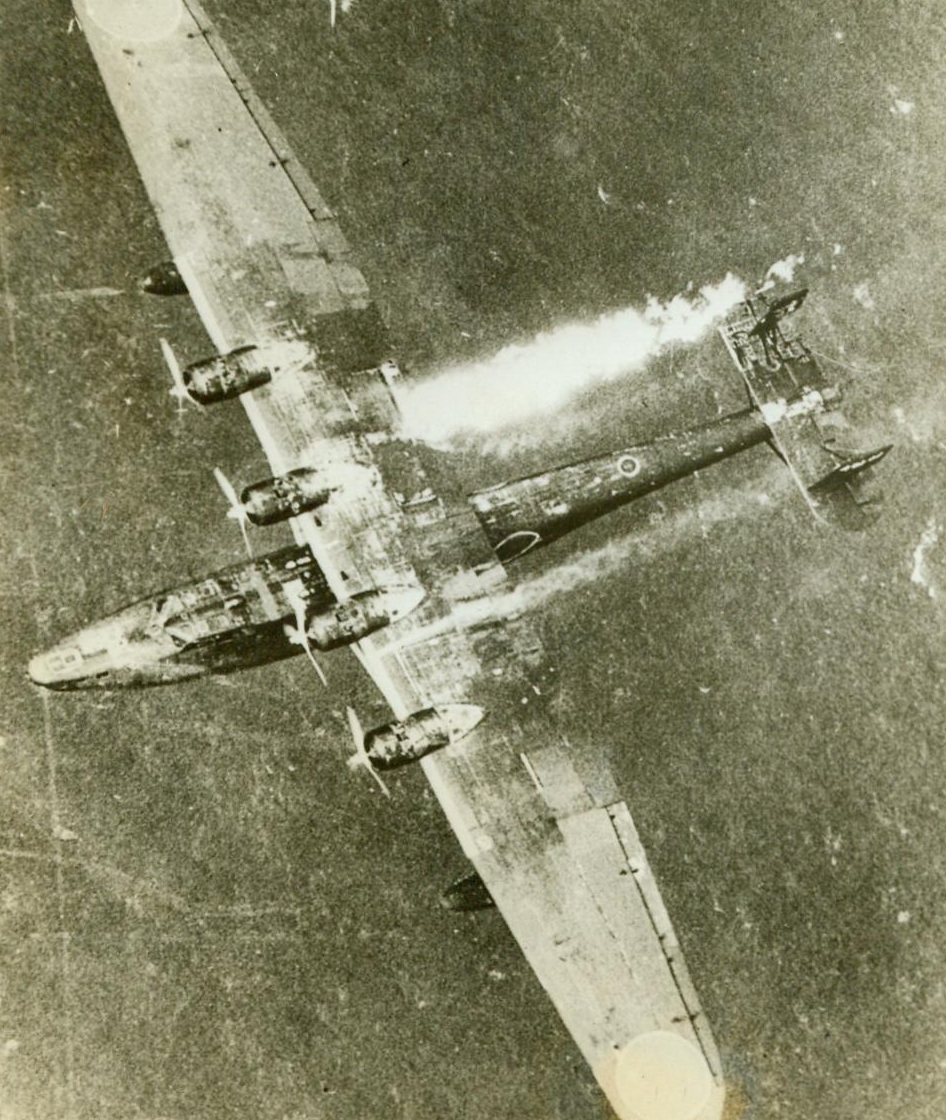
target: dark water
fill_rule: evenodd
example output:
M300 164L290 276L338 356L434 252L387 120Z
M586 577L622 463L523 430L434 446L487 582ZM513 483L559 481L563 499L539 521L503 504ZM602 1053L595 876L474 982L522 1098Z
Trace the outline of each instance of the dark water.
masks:
M750 5L358 2L331 33L326 7L308 0L219 0L211 6L225 36L358 247L405 364L422 374L553 326L736 273L752 280L789 252L805 253L805 335L814 347L846 363L847 411L867 446L889 435L898 446L884 467L886 518L866 537L833 536L817 528L762 448L595 527L534 562L532 573L611 544L628 561L543 609L540 625L559 662L562 724L575 735L594 723L644 839L726 1064L735 1115L850 1120L940 1118L946 1093L944 970L946 764L942 756L944 544L927 551L929 590L910 581L923 530L944 526L943 253L944 39L938 7L916 3ZM419 772L400 778L391 804L344 768L343 704L370 694L342 657L331 659L328 693L300 663L163 693L42 699L24 682L24 660L50 639L140 594L235 560L240 549L209 474L215 464L246 481L264 469L239 409L174 415L155 338L164 333L191 359L207 347L188 308L141 301L133 282L164 254L160 236L68 3L9 0L3 10L4 412L0 897L0 1114L13 1120L84 1118L327 1120L373 1117L589 1120L603 1113L592 1079L497 916L447 917L435 899L464 862ZM581 400L568 424L551 421L546 446L501 459L470 446L443 461L469 486L648 435L742 401L717 341ZM121 295L63 295L95 287Z

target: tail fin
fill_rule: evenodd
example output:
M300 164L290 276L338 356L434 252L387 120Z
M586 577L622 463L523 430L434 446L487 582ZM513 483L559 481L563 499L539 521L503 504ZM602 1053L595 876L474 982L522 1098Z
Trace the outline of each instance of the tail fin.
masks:
M773 447L786 464L815 517L848 529L863 528L879 514L879 494L871 492L865 472L888 453L890 444L869 452L844 452L835 447L837 429L847 426L838 410L842 398L838 387L828 382L810 351L796 337L787 337L780 328L781 319L798 309L808 292L805 288L770 302L761 292L750 298L720 329L721 336L745 382L753 405L758 409L769 428Z

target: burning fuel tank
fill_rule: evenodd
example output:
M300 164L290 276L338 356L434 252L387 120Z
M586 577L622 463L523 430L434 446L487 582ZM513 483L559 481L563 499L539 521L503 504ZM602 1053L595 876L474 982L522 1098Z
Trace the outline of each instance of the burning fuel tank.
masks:
M333 488L327 484L323 473L309 468L300 468L283 475L254 483L246 487L240 495L240 503L250 521L257 526L270 525L319 507L325 503L331 495Z
M472 731L482 720L486 713L479 706L467 704L448 704L417 711L403 720L378 727L366 733L364 745L367 756L374 768L380 771L393 769L418 760L459 740Z
M311 645L320 651L325 652L353 643L405 616L416 608L424 598L424 590L414 587L401 587L372 590L358 593L343 602L307 614L305 619L306 635Z

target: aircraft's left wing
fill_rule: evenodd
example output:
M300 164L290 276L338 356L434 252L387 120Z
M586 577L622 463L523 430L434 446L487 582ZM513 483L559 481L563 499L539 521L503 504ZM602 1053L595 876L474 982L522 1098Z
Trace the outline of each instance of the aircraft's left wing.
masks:
M606 744L565 744L548 709L552 681L541 649L516 615L502 571L469 505L444 503L434 494L412 449L391 435L391 403L379 375L385 348L383 328L334 218L260 105L195 0L73 0L180 273L220 355L251 346L252 362L270 380L240 397L276 475L304 466L324 471L339 483L338 495L318 512L293 518L296 538L309 545L337 599L371 588L418 586L427 594L423 605L398 624L353 648L398 719L431 704L465 700L489 711L474 733L423 761L426 774L469 856L619 1115L630 1120L715 1120L722 1114L723 1090L719 1060L629 813L598 760Z
M295 312L321 315L367 305L369 292L336 219L245 78L198 3L180 0L74 0L74 7L97 62L170 249L215 345L222 353L247 344L259 345Z

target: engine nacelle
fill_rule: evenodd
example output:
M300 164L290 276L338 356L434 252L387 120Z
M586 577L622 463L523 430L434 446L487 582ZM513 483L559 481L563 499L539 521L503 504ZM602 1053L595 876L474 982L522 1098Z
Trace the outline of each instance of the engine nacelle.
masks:
M190 397L198 403L204 405L230 399L268 383L272 378L272 372L261 359L256 346L249 345L190 365L182 373L184 385Z
M305 624L308 641L314 647L324 652L353 643L405 616L417 607L424 598L424 590L414 587L401 587L361 592L327 610L307 614Z
M475 728L485 716L484 710L473 704L448 704L418 711L401 721L388 724L368 732L365 737L365 752L373 767L380 771L396 768L418 760L461 739Z
M165 261L151 269L139 284L143 293L160 296L175 296L188 294L188 289L174 261Z
M269 525L295 516L323 505L331 495L333 488L326 483L323 473L309 468L299 468L284 475L251 484L242 491L240 501L250 521L257 526Z

